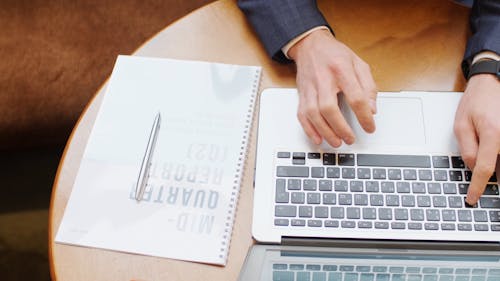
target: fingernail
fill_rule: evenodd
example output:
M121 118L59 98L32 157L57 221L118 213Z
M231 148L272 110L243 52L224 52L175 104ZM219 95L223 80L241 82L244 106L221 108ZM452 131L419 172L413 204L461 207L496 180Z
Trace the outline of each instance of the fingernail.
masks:
M370 100L370 105L372 113L372 114L376 114L377 113L377 109L376 102L375 100Z
M476 196L468 195L466 198L466 203L472 206L474 206L476 204L477 200L478 199L474 197Z
M320 145L322 143L322 139L321 137L317 137L317 136L313 138L313 142L317 145Z

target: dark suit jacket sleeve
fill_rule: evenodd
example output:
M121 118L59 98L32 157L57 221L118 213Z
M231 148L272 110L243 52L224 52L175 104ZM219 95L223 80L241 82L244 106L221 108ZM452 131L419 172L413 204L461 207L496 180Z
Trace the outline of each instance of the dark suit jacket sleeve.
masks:
M468 41L463 61L464 73L468 72L467 70L474 56L475 55L482 51L491 51L500 54L500 0L475 0L471 12L470 20L472 35Z
M260 38L268 54L274 59L281 62L289 62L280 49L294 38L306 31L315 27L324 25L331 29L323 16L318 9L315 0L238 0L238 4L240 8L244 13L256 32Z

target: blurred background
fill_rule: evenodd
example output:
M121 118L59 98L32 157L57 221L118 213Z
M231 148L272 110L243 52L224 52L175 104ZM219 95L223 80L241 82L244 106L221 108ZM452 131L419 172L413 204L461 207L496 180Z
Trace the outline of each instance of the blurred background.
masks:
M171 23L199 7L208 4L210 0L42 0L1 0L0 5L0 174L1 181L0 212L0 280L50 280L48 253L48 214L53 183L59 162L70 134L85 106L110 74L117 54L130 54L145 41Z

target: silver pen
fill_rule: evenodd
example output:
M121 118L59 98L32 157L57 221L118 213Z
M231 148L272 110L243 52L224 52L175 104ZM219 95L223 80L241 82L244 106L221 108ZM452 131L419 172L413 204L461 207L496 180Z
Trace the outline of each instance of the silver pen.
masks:
M154 120L152 128L149 137L145 153L144 154L136 186L135 198L137 202L141 201L143 197L148 180L149 176L149 171L151 164L152 157L156 142L160 130L161 116L159 111Z

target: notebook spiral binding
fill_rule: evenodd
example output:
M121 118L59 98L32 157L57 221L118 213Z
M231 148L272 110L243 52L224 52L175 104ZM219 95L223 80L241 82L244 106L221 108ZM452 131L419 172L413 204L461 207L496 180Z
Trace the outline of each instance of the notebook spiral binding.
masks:
M257 95L260 88L260 83L261 69L257 68L255 71L254 79L252 83L252 91L250 95L249 106L246 115L245 126L243 131L238 161L235 170L229 208L227 214L225 226L219 257L221 259L226 260L230 248L225 245L230 245L231 233L235 217L237 201L243 175L244 165L247 158L248 150L248 144L253 121L253 116Z

